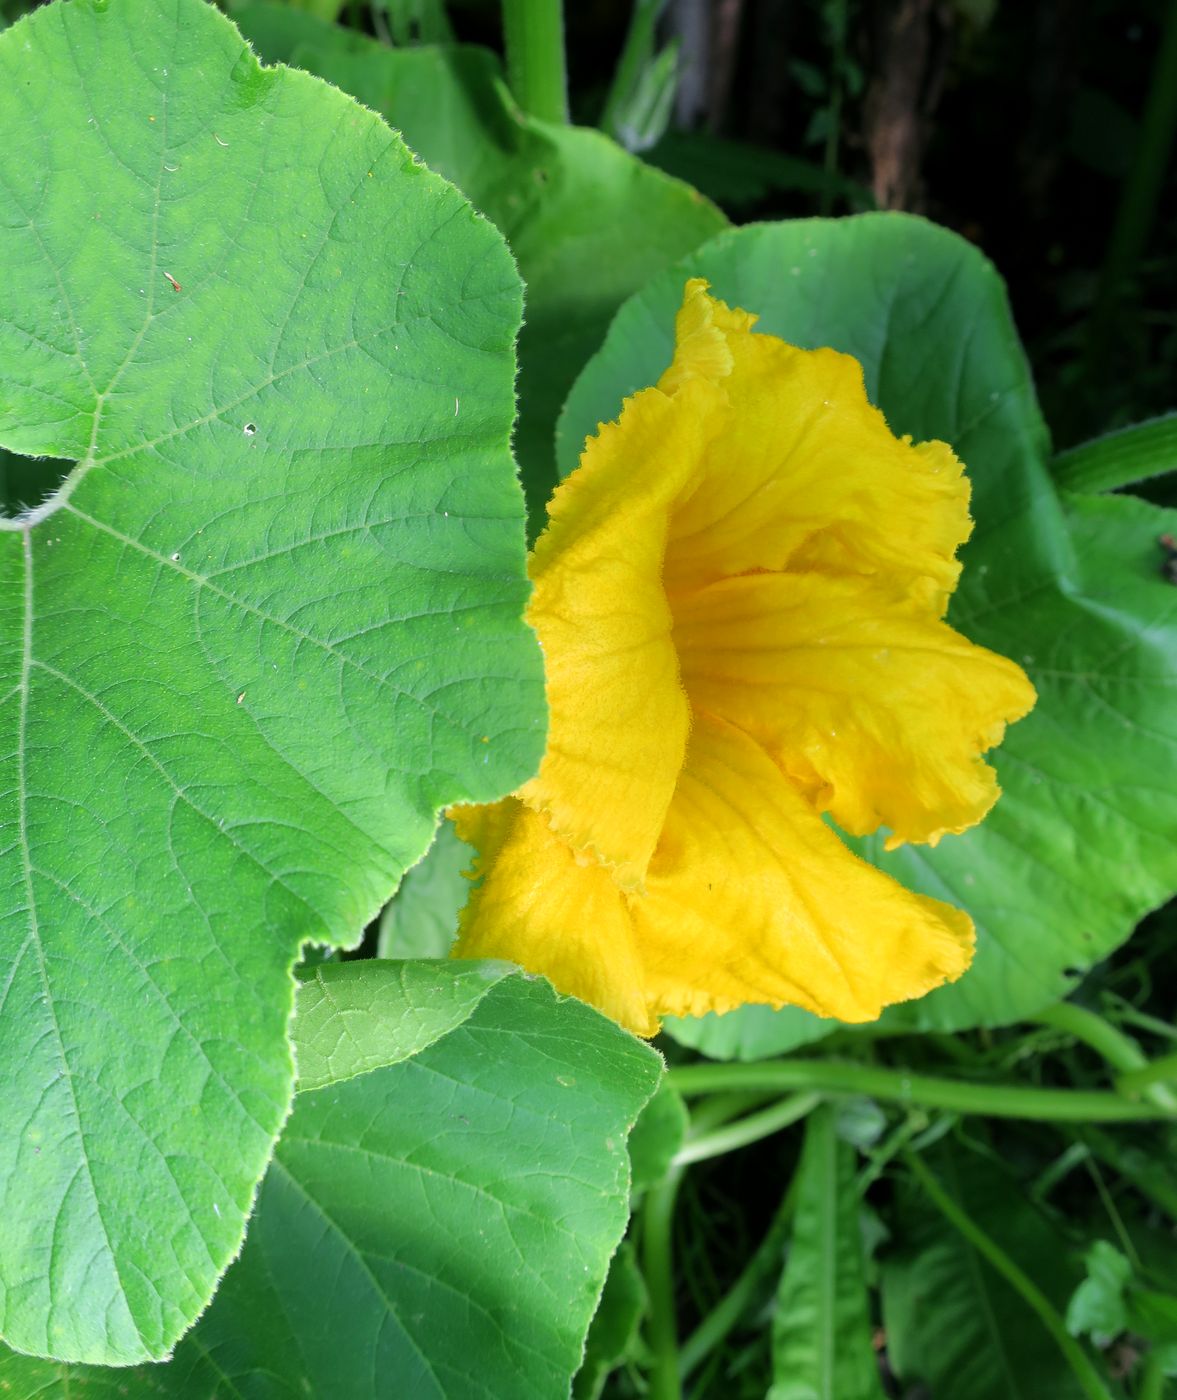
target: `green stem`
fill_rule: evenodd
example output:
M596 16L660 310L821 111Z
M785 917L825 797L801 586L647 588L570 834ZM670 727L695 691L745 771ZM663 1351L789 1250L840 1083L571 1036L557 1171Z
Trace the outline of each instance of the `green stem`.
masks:
M855 1184L858 1197L863 1198L868 1190L883 1173L893 1158L906 1148L911 1139L928 1127L928 1120L924 1114L909 1114L896 1125L878 1147L870 1150L868 1163L859 1171Z
M648 1296L648 1339L652 1357L649 1377L652 1400L680 1400L681 1390L678 1353L673 1264L673 1217L685 1166L676 1159L663 1179L648 1191L643 1202L641 1243L642 1265ZM688 1149L693 1140L702 1140L756 1102L756 1095L739 1092L718 1094L706 1100L692 1112L686 1138Z
M1156 1017L1140 1012L1122 997L1112 994L1108 999L1113 1006L1118 1019L1123 1023L1133 1025L1162 1039L1177 1041L1177 1027Z
M679 1364L681 1377L686 1380L726 1338L749 1308L767 1279L780 1269L782 1252L795 1209L797 1176L795 1172L762 1241L734 1284L723 1298L699 1324L681 1348Z
M1051 463L1051 470L1057 485L1068 490L1097 493L1115 490L1163 475L1177 468L1177 413L1169 413L1090 440L1058 454Z
M509 87L518 105L526 114L548 122L564 123L568 121L567 91L562 0L503 0L502 11Z
M1061 1002L1031 1018L1037 1023L1071 1036L1090 1047L1120 1074L1116 1081L1117 1092L1125 1095L1131 1093L1130 1083L1159 1109L1171 1112L1177 1111L1177 1096L1164 1081L1171 1073L1154 1074L1155 1066L1151 1065L1135 1039L1095 1012L1071 1002ZM1148 1074L1143 1084L1137 1082L1136 1075Z
M1084 1350L1068 1333L1061 1316L1037 1286L1005 1252L981 1229L952 1197L917 1155L905 1152L904 1160L928 1196L949 1222L963 1237L1020 1295L1037 1316L1061 1350L1088 1400L1111 1400L1110 1393Z
M1177 1082L1177 1054L1169 1054L1118 1075L1116 1082L1117 1089L1124 1094L1142 1093L1151 1088Z
M651 1353L649 1380L649 1394L652 1400L681 1400L677 1339L673 1266L673 1223L676 1200L685 1169L673 1164L666 1177L646 1194L642 1220L642 1265L648 1296L648 1341Z
M379 0L370 0L369 11L374 33L379 41L391 47L393 43L393 36L388 25L384 10Z
M688 1144L740 1116L758 1110L778 1097L769 1091L760 1090L716 1094L696 1103L690 1114L684 1141Z
M676 1165L685 1166L736 1150L769 1136L796 1122L807 1114L821 1102L821 1096L813 1092L791 1094L762 1111L750 1114L713 1131L688 1140L675 1156Z
M824 1094L861 1094L906 1105L942 1109L965 1114L1059 1122L1155 1121L1174 1117L1168 1111L1109 1092L1041 1088L1018 1085L972 1083L915 1074L885 1067L812 1059L794 1059L741 1064L701 1064L675 1067L668 1071L668 1083L685 1096L742 1089L775 1091L808 1090Z
M1035 1201L1042 1203L1058 1184L1080 1165L1091 1157L1091 1149L1082 1141L1074 1141L1052 1162L1044 1169L1035 1182L1030 1194Z
M1148 1063L1137 1042L1101 1016L1087 1008L1071 1002L1061 1002L1031 1017L1032 1021L1069 1035L1087 1045L1109 1063L1113 1068L1122 1072L1137 1069Z

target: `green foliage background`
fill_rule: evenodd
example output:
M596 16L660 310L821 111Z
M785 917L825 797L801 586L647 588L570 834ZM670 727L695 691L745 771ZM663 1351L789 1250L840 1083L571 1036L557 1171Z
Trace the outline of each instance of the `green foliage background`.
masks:
M1177 598L1157 540L1177 529L1167 492L1177 443L1169 418L1054 453L999 273L973 246L931 223L889 213L728 226L732 216L785 196L860 211L872 196L838 165L838 123L863 86L846 3L812 3L831 63L795 77L814 102L813 160L665 127L681 72L641 3L612 90L594 97L609 135L527 110L491 49L454 38L482 31L493 8L406 1L351 12L250 3L226 18L200 0L53 0L0 35L0 243L0 1143L0 1388L7 1395L253 1396L771 1394L773 1400L1161 1396L1177 1371L1172 910L1146 917L1177 885ZM587 435L667 364L682 281L697 273L783 338L850 351L895 431L947 439L969 464L976 523L951 621L1028 668L1041 700L996 756L1005 796L985 825L932 851L860 849L906 883L969 908L980 928L977 964L962 981L855 1031L786 1008L673 1023L657 1052L510 966L444 960L466 885L445 805L501 796L535 769L545 733L539 655L524 624L524 542ZM1123 407L1071 412L1062 375L1046 394L1073 428L1123 425Z

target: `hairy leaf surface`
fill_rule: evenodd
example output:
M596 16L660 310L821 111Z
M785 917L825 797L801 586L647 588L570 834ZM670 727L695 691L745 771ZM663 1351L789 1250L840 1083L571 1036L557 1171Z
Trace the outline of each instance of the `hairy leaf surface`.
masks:
M199 0L79 0L44 7L0 35L0 446L76 462L59 493L22 516L0 518L0 1336L22 1351L115 1364L164 1355L203 1308L242 1238L245 1216L290 1101L293 1071L286 1035L299 942L353 943L429 840L440 804L501 795L533 770L544 740L540 658L524 627L523 512L508 447L521 286L501 239L448 184L424 170L377 117L306 74L260 67L233 25Z
M273 4L252 4L238 13L243 29L265 55L283 59L329 79L384 115L429 166L453 181L506 236L527 287L525 324L520 338L520 416L515 441L536 531L543 525L543 507L555 482L553 441L557 414L579 370L600 344L616 307L653 275L723 228L727 221L717 208L687 185L648 166L597 130L542 122L520 112L508 94L495 56L482 48L450 45L395 49Z

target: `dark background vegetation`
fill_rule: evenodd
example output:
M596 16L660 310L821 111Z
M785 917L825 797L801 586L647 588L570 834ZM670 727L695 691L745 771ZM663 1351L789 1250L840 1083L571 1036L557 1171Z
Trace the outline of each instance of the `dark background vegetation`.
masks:
M1094 434L1174 408L1177 373L1177 199L1168 159L1177 102L1177 8L1168 0L669 0L659 21L659 40L679 43L679 85L668 135L642 155L691 180L737 221L847 212L870 204L922 213L980 245L1007 279L1016 319L1031 358L1046 414L1060 449ZM597 123L632 13L628 0L576 0L566 6L573 119ZM481 0L454 0L448 9L460 37L498 47L498 6ZM855 183L861 195L811 187L822 170Z

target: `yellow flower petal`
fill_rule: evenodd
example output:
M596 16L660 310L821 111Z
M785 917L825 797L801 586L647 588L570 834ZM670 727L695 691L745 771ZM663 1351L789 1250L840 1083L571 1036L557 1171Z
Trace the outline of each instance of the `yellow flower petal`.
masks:
M640 1035L655 1034L661 1015L724 1011L745 1003L790 1004L850 1022L875 1019L885 1005L917 996L961 974L972 956L973 932L969 916L937 901L916 895L849 852L750 738L721 721L703 717L695 727L683 772L643 894L624 895L601 866L577 858L541 817L512 798L486 807L453 808L458 834L480 850L475 873L483 875L463 914L456 956L504 958L546 976L560 992L585 1000Z
M1019 666L972 643L935 618L888 606L888 597L866 582L809 574L761 574L723 581L675 600L675 641L691 706L731 720L761 743L820 811L829 811L843 829L858 836L889 825L894 845L903 841L934 842L945 832L960 832L981 820L1000 794L994 771L979 755L1001 742L1006 724L1023 716L1034 704L1035 692Z
M460 833L479 847L480 882L461 921L460 953L513 959L642 1034L652 1034L662 1014L728 1010L748 1002L797 1005L851 1022L872 1019L888 1004L920 995L966 969L974 933L967 914L910 892L849 852L819 810L856 833L889 824L896 840L928 840L975 823L998 795L994 776L979 756L1033 703L1033 689L1016 666L968 643L940 621L959 569L954 554L970 529L962 468L946 444L896 440L867 399L857 363L828 349L807 353L751 331L755 317L715 302L699 280L687 285L673 366L588 445L580 467L557 492L530 567L535 589L529 615L545 651L552 727L540 774L504 803L456 812Z
M471 895L462 916L455 957L506 959L547 977L559 992L583 999L640 1035L654 1035L659 1023L646 1004L645 985L624 896L600 865L580 862L540 816L512 798L490 806L452 808L458 835L480 851L474 872L483 879Z
M942 612L960 571L954 553L969 535L968 486L958 460L944 443L913 444L892 435L881 413L868 402L858 361L832 350L803 351L749 329L750 320L688 285L676 362L661 383L678 389L711 381L723 392L727 405L702 457L700 485L673 515L665 571L667 587L672 593L719 578L755 570L816 569L846 576L879 576L896 592Z
M534 549L531 571L535 592L527 614L544 650L550 720L548 747L538 775L519 791L527 805L546 813L554 830L578 851L590 852L612 868L622 887L639 888L669 803L685 749L690 720L671 636L672 618L660 577L669 511L674 500L691 484L707 433L716 416L718 392L700 380L673 399L652 388L628 400L619 423L607 425L587 445L580 468L559 487L549 507L550 523Z
M648 894L629 899L650 1002L659 1014L693 1014L728 1010L745 1003L794 1004L847 1022L875 1019L885 1005L918 996L965 971L972 955L973 929L969 916L941 902L913 894L850 852L749 737L721 721L703 717L695 724L685 767L648 880Z
M691 377L699 377L717 384L731 373L734 364L728 337L752 329L759 317L742 310L732 309L707 294L708 283L703 278L694 278L687 281L682 305L676 317L676 344L673 362L660 379L658 386L664 393L673 394Z

